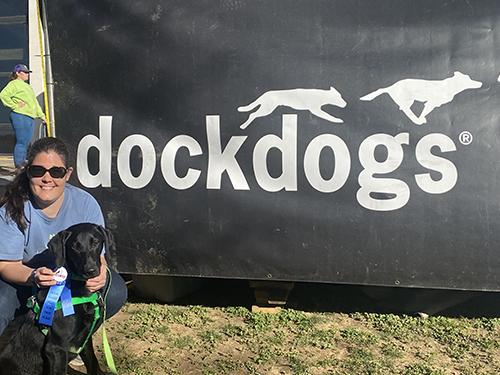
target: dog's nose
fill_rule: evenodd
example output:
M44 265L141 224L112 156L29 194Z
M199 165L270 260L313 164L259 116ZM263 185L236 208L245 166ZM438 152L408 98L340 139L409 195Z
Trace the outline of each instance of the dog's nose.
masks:
M89 275L96 275L98 274L97 269L98 268L89 268L85 270L86 274Z

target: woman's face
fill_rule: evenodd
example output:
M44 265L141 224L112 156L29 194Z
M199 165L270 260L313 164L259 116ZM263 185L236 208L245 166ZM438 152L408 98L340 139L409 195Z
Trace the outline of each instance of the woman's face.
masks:
M24 81L27 81L29 78L29 72L25 72L21 71L16 73L18 74L17 75L18 79L20 79Z
M31 167L35 166L44 167L47 171L40 177L35 177L31 175L28 167L28 175L30 183L30 188L34 198L39 207L43 209L52 206L58 209L63 201L63 196L65 185L72 173L72 169L68 168L67 173L61 178L56 178L51 176L48 170L52 167L65 167L63 159L56 153L52 151L47 152L41 152L36 156L31 164Z

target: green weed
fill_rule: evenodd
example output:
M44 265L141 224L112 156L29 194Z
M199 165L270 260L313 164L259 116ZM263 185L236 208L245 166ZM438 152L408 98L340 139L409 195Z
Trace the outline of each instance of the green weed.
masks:
M340 330L340 335L344 342L349 344L353 344L362 346L374 344L378 341L378 338L374 335L368 332L353 328L348 328Z
M298 345L310 345L322 349L331 349L336 346L336 342L335 338L336 332L332 329L321 330L323 329L313 329L305 334L299 335L298 340Z
M405 367L403 373L402 371L402 375L444 375L444 372L438 369L435 369L425 364L413 364Z
M195 341L193 337L189 336L179 336L174 339L172 343L172 347L174 348L181 349L190 349L195 346Z
M201 333L200 336L203 341L213 346L214 345L221 340L222 336L222 334L215 330L206 330Z

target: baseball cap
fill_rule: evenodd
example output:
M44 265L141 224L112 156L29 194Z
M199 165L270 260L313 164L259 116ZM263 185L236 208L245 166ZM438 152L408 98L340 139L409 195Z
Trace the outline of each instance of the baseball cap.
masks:
M26 65L22 64L16 64L13 70L13 72L17 73L20 72L27 72L31 73L32 72Z

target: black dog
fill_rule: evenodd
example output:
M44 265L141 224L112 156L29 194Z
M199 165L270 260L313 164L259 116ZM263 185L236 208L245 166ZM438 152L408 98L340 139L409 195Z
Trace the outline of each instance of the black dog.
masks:
M17 317L6 329L6 334L12 333L7 345L0 354L0 375L63 375L67 373L68 362L76 356L77 349L81 348L80 354L87 370L87 374L96 375L107 374L101 371L93 349L92 335L102 323L104 307L102 300L99 296L100 318L95 322L95 307L91 302L74 306L75 314L64 317L61 310L55 310L52 327L42 327L37 321L35 313L31 310ZM51 239L46 250L33 259L29 265L33 267L47 266L55 270L63 265L67 270L73 297L85 297L90 295L85 286L85 281L99 274L101 265L100 256L103 246L108 250L115 246L110 232L104 228L94 224L84 223L75 225L59 233ZM37 290L36 297L41 308L48 292L47 288Z

